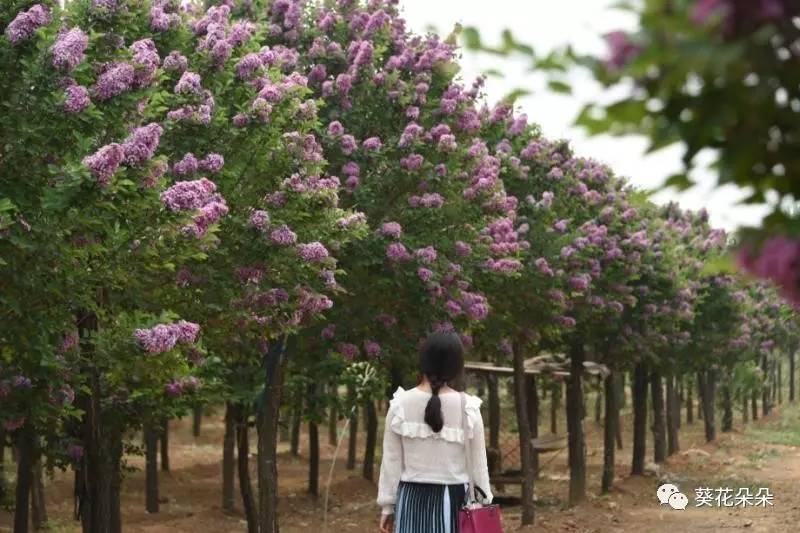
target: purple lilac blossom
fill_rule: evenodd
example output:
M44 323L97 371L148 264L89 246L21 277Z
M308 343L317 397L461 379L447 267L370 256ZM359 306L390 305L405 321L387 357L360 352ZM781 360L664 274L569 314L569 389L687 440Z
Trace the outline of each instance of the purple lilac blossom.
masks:
M49 8L41 4L35 4L26 11L20 11L14 19L6 28L5 34L11 43L15 45L22 41L27 39L34 33L37 28L44 26L50 23L51 19L51 12Z
M68 72L72 70L83 61L89 40L87 35L79 28L73 28L60 34L51 49L53 66L57 69Z

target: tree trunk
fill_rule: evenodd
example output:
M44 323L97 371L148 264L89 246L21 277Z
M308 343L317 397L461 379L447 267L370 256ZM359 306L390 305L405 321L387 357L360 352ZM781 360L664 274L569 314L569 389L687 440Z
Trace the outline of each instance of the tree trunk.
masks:
M30 498L33 482L33 470L36 458L34 427L27 423L20 428L17 447L18 453L16 491L13 533L27 533L29 529L29 518Z
M594 415L595 423L599 425L601 421L601 415L603 411L602 407L603 403L603 391L601 387L603 379L600 377L599 386L595 396Z
M552 388L551 394L550 415L550 429L552 434L558 434L557 420L562 387L560 382L556 382Z
M329 409L328 428L328 433L329 445L336 447L338 440L338 416L337 403L333 400ZM330 387L330 395L332 400L338 399L338 391L335 383L332 383Z
M348 451L346 467L349 470L354 470L356 466L357 451L358 423L358 411L355 388L351 384L348 389L349 402L352 410L350 414L348 434Z
M349 402L352 410L350 414L348 434L348 451L346 467L349 470L354 470L356 466L357 451L358 423L358 409L356 399L356 392L354 386L349 386L348 389Z
M234 484L235 486L235 459L236 437L236 423L235 408L231 402L227 402L225 409L225 429L223 441L222 482L222 508L226 511L233 511L235 507Z
M716 438L715 412L716 377L714 370L706 370L708 371L698 373L698 382L700 383L703 393L702 399L704 420L705 430L705 434L707 442L713 442Z
M752 395L751 396L751 417L753 421L757 421L758 419L758 413L757 396L758 396L756 391L753 391Z
M673 378L674 400L675 401L673 414L675 421L675 426L677 430L681 430L681 413L683 402L685 401L683 385L683 381L681 377L675 376Z
M627 372L620 372L617 376L615 386L618 392L618 410L621 410L627 407L626 390Z
M731 390L732 386L730 374L726 372L725 381L722 386L723 406L723 411L721 428L722 432L730 432L733 428L733 413L732 392Z
M31 490L31 513L33 529L37 531L45 529L48 521L46 507L44 489L43 470L41 460L35 462L33 468Z
M631 475L644 475L644 470L646 447L647 409L647 392L648 386L647 377L647 373L643 363L638 363L635 367L632 386L633 424L633 437L632 464Z
M667 452L669 456L673 455L679 451L679 441L678 437L679 433L680 407L678 391L676 389L677 378L673 376L667 376L666 380L667 400Z
M246 520L248 533L258 533L258 518L250 475L249 460L250 455L249 448L249 441L248 416L247 409L241 405L236 406L236 433L238 474L240 493L245 516Z
M515 342L513 348L513 357L514 377L513 381L517 423L520 443L521 466L522 472L522 499L521 503L522 511L521 519L522 525L528 525L533 523L535 514L534 505L534 480L532 438L526 393L526 380L524 370L524 357L521 344Z
M315 497L319 497L319 479L320 457L318 424L313 418L313 414L308 423L309 439L309 459L308 482L308 493Z
M146 471L145 487L146 503L146 511L149 513L159 513L159 492L158 469L158 432L152 424L148 423L144 428Z
M602 480L601 490L604 494L609 492L613 486L615 471L615 453L616 447L615 442L618 431L619 414L617 386L617 374L612 372L606 379L604 384L605 400L604 448Z
M527 376L526 398L527 406L527 412L530 428L531 439L537 439L538 437L539 402L536 376ZM535 479L538 479L539 461L538 452L532 447L531 451L532 457L531 466L533 470Z
M374 466L377 438L378 420L374 400L368 400L365 404L365 413L366 437L363 468L363 478L372 482L374 475Z
M741 406L742 408L742 416L743 424L747 424L749 421L749 398L747 394L743 392L741 400L742 402Z
M684 388L686 396L686 420L687 424L694 424L694 411L693 388L691 378L687 378L687 380Z
M282 396L284 362L284 350L286 343L286 338L272 343L265 357L265 377L264 400L262 409L258 414L258 479L259 501L259 533L278 533L277 507L278 497L277 447L279 412Z
M5 440L6 438L5 431L2 425L0 425L0 503L6 501L6 490L7 492L6 483L4 462L5 460Z
M586 480L586 450L583 423L584 414L583 407L584 403L583 384L583 365L585 358L584 348L582 339L574 339L570 348L570 375L567 385L567 403L568 449L568 459L570 470L569 505L573 506L579 504L585 499Z
M297 396L295 405L292 414L291 425L291 436L290 451L292 455L296 457L299 456L300 430L301 432L302 412L303 400L302 395L298 393Z
M501 410L497 377L491 374L487 378L487 382L489 406L489 438L490 448L497 450L501 449L500 448L499 440L500 432Z
M654 461L657 465L664 462L666 458L666 440L664 402L663 389L661 375L657 372L653 372L650 377L651 383L651 393L653 413L653 423L652 427L653 439Z
M764 373L765 378L764 385L762 391L762 415L765 416L769 415L771 409L770 400L769 380L770 376L769 370L768 359L766 355L762 355L762 370Z
M794 402L796 398L796 394L795 369L795 348L791 347L789 350L789 401Z
M110 441L111 461L110 505L110 529L111 533L122 533L121 502L122 472L122 461L124 449L123 440L121 431L116 430L112 433Z
M703 410L704 410L704 397L703 382L700 377L702 375L698 372L696 376L697 394L698 398L697 407L697 418L704 420L705 418Z
M170 472L169 449L169 421L166 417L162 423L160 435L160 448L161 470L165 472Z
M783 385L782 372L782 364L780 358L777 363L777 401L778 405L782 404L783 402L782 383Z
M192 429L193 437L198 438L201 434L201 428L203 416L203 405L198 403L193 406L192 421Z

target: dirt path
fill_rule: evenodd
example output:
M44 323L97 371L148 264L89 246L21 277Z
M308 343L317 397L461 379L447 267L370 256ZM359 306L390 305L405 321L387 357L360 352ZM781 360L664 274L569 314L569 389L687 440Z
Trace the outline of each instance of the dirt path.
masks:
M623 437L626 448L617 455L618 478L614 491L606 496L598 496L601 459L600 427L587 420L589 497L586 503L574 509L563 507L567 491L566 454L562 453L551 460L537 485L537 525L521 531L576 532L656 532L678 533L700 531L726 532L741 529L746 531L787 533L800 531L800 441L791 446L766 443L755 429L721 435L716 445L703 444L701 424L685 425L681 432L682 452L672 458L661 468L644 477L626 477L630 462L628 433ZM245 524L240 513L226 514L220 508L220 444L223 428L217 416L205 419L202 436L198 439L191 437L189 420L175 423L171 436L172 472L161 475L161 495L167 499L158 515L148 515L144 510L142 460L133 457L130 463L135 469L125 481L123 495L123 520L126 532L181 533L220 533L245 531ZM376 531L377 508L374 504L375 485L360 478L360 471L346 471L342 459L337 463L330 499L328 532L354 531L366 533ZM281 511L282 531L290 533L323 533L322 499L316 500L306 495L307 465L304 457L294 458L283 447L280 455ZM770 488L774 496L774 507L696 508L694 490L699 487ZM71 518L71 484L69 474L58 474L47 486L48 509L54 532L72 533L80 530ZM659 506L655 491L661 482L675 483L690 499L685 512ZM517 509L504 509L507 531L516 530L520 520ZM781 414L777 414L758 423L770 435L781 435L769 429L781 425ZM326 478L333 448L323 444L322 486ZM10 531L10 515L0 512L0 532ZM790 421L800 420L800 408L794 407L796 417ZM793 429L800 435L800 425Z

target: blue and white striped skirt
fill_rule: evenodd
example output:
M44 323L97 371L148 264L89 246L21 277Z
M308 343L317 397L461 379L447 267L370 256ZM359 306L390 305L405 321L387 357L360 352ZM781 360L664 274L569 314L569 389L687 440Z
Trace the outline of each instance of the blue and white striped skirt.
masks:
M465 498L466 488L465 484L448 485L401 482L399 486L395 515L395 533L458 533L458 513Z

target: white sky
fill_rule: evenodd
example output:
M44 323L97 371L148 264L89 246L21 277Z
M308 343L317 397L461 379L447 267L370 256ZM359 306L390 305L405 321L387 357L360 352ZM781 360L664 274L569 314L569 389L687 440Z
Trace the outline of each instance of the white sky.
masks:
M627 13L612 9L613 0L400 0L409 28L421 33L432 27L442 34L449 34L455 23L478 28L486 44L497 44L502 30L508 28L520 42L531 45L539 54L569 42L580 52L603 54L606 50L602 35L614 29L635 29L636 20ZM646 141L642 138L601 136L589 138L581 130L571 126L583 103L597 98L603 89L585 73L577 71L569 75L574 95L559 95L547 91L540 76L531 75L525 62L465 52L461 65L465 81L469 82L486 69L493 68L504 72L504 78L489 77L486 88L490 100L495 101L517 87L533 90L533 94L517 100L532 122L538 123L549 138L569 138L578 155L604 161L619 174L628 177L635 185L651 190L661 185L666 177L681 170L682 147L676 146L645 156ZM664 191L653 197L657 201L678 200L682 206L692 209L708 208L713 225L731 230L743 225L757 225L768 209L764 206L736 205L744 193L734 187L714 188L715 178L710 172L699 171L693 176L699 185L686 192Z

